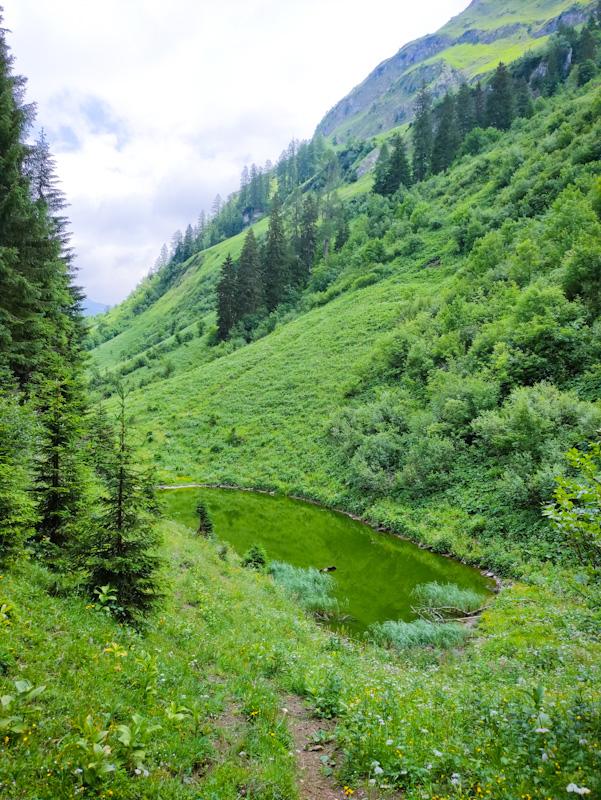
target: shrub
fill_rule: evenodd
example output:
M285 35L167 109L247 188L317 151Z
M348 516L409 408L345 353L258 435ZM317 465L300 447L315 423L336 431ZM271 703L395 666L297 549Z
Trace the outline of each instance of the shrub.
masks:
M601 412L590 403L580 401L574 394L562 392L550 384L542 383L535 386L515 389L500 410L484 412L473 422L473 430L495 454L530 453L537 463L548 453L553 442L558 442L562 450L566 450L570 445L592 436L601 422Z
M448 438L436 435L416 435L415 439L406 452L405 462L399 477L400 485L415 496L425 493L431 493L445 488L449 483L453 467L457 459L458 451L457 443Z
M545 514L573 551L579 562L586 566L592 566L597 569L601 568L601 440L592 443L585 452L574 448L567 453L568 462L577 475L573 477L559 478L554 496L554 502L545 509Z
M601 237L596 241L592 240L579 244L568 254L565 264L565 271L563 281L563 288L569 298L580 297L590 310L593 315L598 315L601 311Z

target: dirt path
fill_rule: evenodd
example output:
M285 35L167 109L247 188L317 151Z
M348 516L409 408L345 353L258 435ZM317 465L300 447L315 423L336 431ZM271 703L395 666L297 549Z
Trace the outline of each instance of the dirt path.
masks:
M339 800L345 796L343 790L338 788L333 778L324 774L324 759L335 760L335 747L333 741L327 741L333 734L334 724L330 721L317 719L312 716L300 698L294 695L290 695L282 699L286 710L288 726L294 741L294 748L298 765L301 800Z

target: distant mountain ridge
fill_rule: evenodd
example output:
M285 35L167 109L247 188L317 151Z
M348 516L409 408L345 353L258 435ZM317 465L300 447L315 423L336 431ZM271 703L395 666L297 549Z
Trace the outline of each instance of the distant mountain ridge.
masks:
M384 61L360 84L330 110L317 127L317 133L343 141L355 137L364 139L412 120L414 100L422 84L429 85L434 96L438 97L466 80L472 80L494 68L500 60L510 62L540 45L563 24L574 25L584 21L591 3L584 0L534 0L501 2L497 0L473 0L466 10L452 19L437 32L406 44L393 57Z
M110 306L107 304L100 303L85 297L82 306L84 316L88 317L103 313L109 310Z

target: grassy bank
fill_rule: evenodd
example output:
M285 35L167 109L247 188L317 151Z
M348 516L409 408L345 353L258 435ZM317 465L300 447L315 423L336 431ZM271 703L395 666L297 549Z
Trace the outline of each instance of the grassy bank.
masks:
M402 787L407 798L448 797L546 798L564 796L570 782L599 792L599 697L601 650L598 613L583 606L559 574L549 575L541 586L516 585L504 591L485 613L476 632L462 650L410 649L401 653L343 639L319 627L268 577L219 558L216 544L200 540L184 527L164 522L167 592L165 605L144 634L133 633L77 598L58 596L50 574L30 563L2 578L1 694L18 695L14 681L28 681L31 686L2 713L24 720L4 727L0 768L0 797L24 800L59 800L74 796L134 798L188 798L286 800L299 796L291 724L283 710L286 696L300 695L314 715L334 719L337 750L329 766L339 784L359 793L362 785L375 796L386 796L386 786ZM28 691L45 686L38 696L28 699Z

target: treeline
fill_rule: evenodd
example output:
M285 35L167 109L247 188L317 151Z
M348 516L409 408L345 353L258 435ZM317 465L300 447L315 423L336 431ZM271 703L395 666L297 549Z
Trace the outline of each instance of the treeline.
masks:
M529 54L508 67L501 62L486 86L479 82L473 87L464 82L456 93L448 93L435 107L429 89L423 85L416 102L415 117L411 130L412 159L410 163L402 136L396 135L389 146L383 143L375 170L374 192L390 197L402 186L407 187L448 169L458 156L477 153L489 139L486 129L508 130L516 118L532 116L535 98L539 96L551 96L575 72L577 85L584 85L598 73L601 50L601 4L597 5L586 25L579 31L571 27L562 27L542 53Z
M103 584L112 586L115 609L123 619L132 620L150 608L157 597L155 537L147 518L153 505L150 488L136 471L126 435L124 406L121 410L119 432L114 431L107 418L89 410L82 343L86 332L81 311L81 294L75 283L64 197L58 185L53 159L43 132L34 146L27 144L34 120L33 107L24 103L25 79L12 73L13 60L0 22L0 564L8 568L28 551L55 573L58 584L73 583L93 596Z
M247 227L270 211L272 199L276 191L282 203L303 185L310 184L311 189L320 191L336 182L352 177L349 165L360 151L366 154L371 148L370 143L352 144L338 154L331 149L323 137L318 136L309 141L292 140L280 156L275 166L268 160L263 167L253 164L243 168L239 189L225 200L217 194L209 212L202 210L195 225L189 224L183 233L180 229L174 233L169 245L164 244L158 258L147 276L137 289L132 309L134 314L140 314L170 288L182 273L182 266L194 255L240 233ZM93 338L94 346L117 332L103 325L102 333Z
M287 301L294 301L309 282L313 266L318 256L341 248L349 237L349 224L346 209L333 191L322 197L313 192L295 196L286 206L286 215L279 194L273 199L268 231L264 241L258 242L251 227L247 234L239 261L235 263L229 255L223 263L217 289L217 313L218 321L217 340L224 341L234 330L248 340L259 322Z

